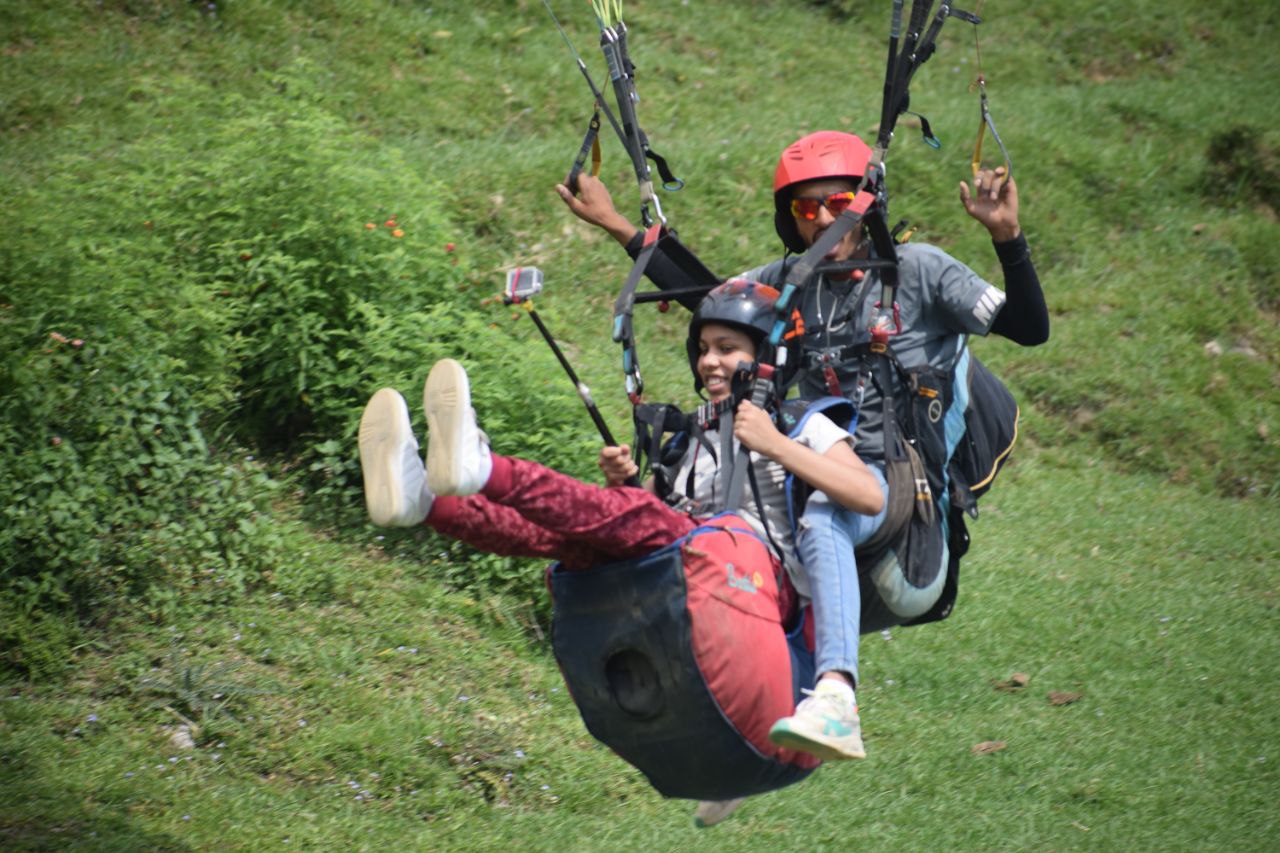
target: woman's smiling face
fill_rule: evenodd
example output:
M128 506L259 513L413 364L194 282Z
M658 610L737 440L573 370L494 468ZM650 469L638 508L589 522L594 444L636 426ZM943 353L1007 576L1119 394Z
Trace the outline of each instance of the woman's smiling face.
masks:
M713 323L706 323L700 328L697 367L698 375L711 401L720 401L730 396L733 376L741 362L751 363L755 360L756 348L753 340L748 334L734 327Z

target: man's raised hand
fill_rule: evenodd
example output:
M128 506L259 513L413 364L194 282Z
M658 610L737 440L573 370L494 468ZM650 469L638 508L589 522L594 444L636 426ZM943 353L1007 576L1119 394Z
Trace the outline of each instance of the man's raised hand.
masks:
M1018 197L1016 184L1005 168L1001 167L980 170L974 180L974 186L972 190L967 182L961 181L959 185L960 199L967 213L985 226L995 242L1002 243L1016 238L1021 233L1018 218Z

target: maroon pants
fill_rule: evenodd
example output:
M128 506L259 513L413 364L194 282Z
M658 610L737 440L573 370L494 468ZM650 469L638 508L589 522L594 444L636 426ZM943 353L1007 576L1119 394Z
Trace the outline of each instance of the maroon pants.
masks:
M437 496L425 523L438 532L486 552L506 556L545 557L560 561L567 570L583 570L611 562L642 556L670 544L694 528L696 523L643 489L630 487L605 488L583 482L533 462L494 454L492 474L480 494L468 496Z

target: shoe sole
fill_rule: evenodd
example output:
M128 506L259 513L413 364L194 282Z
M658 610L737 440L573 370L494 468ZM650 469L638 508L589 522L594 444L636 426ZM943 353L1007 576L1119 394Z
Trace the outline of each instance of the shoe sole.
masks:
M700 803L696 810L694 821L696 827L703 828L713 826L729 818L745 801L745 797L724 801L705 801Z
M399 393L388 387L376 392L367 403L362 415L359 427L358 440L366 506L371 521L377 526L395 526L396 520L406 512L400 452L405 442L412 439L412 431L407 404Z
M768 734L770 742L779 747L807 753L826 761L839 761L865 758L865 749L853 750L845 750L790 728L781 728L776 725Z
M423 405L428 424L427 481L429 489L436 495L452 495L459 489L463 474L458 446L459 438L462 433L466 414L470 408L469 381L464 368L456 360L444 359L434 365L424 386Z

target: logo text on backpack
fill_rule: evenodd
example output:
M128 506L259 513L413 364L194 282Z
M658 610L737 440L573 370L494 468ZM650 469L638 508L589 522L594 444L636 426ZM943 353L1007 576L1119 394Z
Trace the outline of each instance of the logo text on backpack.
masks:
M736 572L735 566L731 563L726 563L727 581L728 586L753 594L757 593L759 588L763 583L763 579L758 572L751 576L743 575L739 576Z

